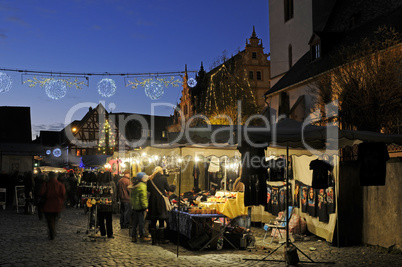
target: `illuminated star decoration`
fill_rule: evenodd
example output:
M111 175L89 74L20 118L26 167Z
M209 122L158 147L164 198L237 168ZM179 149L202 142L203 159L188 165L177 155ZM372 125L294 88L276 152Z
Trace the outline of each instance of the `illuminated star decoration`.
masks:
M58 148L57 148L53 150L53 155L56 157L60 157L62 153L60 149Z
M115 81L109 78L103 78L98 84L98 92L101 96L106 97L110 97L114 95L116 91L116 86Z
M197 83L195 79L194 78L190 78L187 83L189 87L193 88L194 87L195 87Z
M0 72L0 92L3 93L4 93L10 90L12 85L12 80L9 75L5 74L7 73Z
M57 100L62 98L66 95L67 89L66 83L62 80L58 79L51 79L46 83L45 87L45 91L47 95L49 98Z
M159 99L163 96L164 92L164 88L162 83L160 81L156 80L150 80L145 86L145 93L150 99L155 100Z

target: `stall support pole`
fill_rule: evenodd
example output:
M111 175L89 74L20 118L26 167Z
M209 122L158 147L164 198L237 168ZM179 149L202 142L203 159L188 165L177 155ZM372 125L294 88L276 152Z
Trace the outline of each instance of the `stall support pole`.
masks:
M268 261L283 262L288 263L287 260L288 250L291 244L297 251L298 251L304 255L310 261L298 261L301 262L308 263L329 264L335 264L335 262L318 262L314 261L307 255L296 246L289 240L289 220L288 222L289 214L288 215L289 207L289 193L288 195L289 187L289 171L288 167L289 151L289 145L287 141L286 147L285 174L286 186L285 190L286 196L285 195L286 216L285 221L286 219L286 242L282 244L262 259L245 259L243 260L260 261ZM281 246L286 245L285 250L285 254L286 256L284 260L273 260L265 259L268 257L278 250Z
M176 247L177 253L177 257L179 257L179 252L180 234L180 214L178 211L177 215L177 249ZM182 170L182 162L180 161L179 164L180 162L179 185L179 189L178 194L179 192L178 210L179 212L180 210L181 199L180 201L181 194L181 188ZM182 146L179 147L180 151L180 160L183 160L182 159Z

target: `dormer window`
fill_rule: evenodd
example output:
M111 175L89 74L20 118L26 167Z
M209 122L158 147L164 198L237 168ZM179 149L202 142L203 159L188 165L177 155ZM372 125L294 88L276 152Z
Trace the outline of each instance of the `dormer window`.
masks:
M252 59L257 59L257 53L256 52L252 52Z
M316 42L318 43L311 44L311 55L312 61L313 61L321 57L321 46L320 42Z

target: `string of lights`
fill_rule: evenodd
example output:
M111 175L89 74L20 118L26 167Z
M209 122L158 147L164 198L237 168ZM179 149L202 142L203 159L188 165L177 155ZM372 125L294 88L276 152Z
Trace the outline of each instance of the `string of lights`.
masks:
M130 86L133 90L139 86L143 87L147 96L153 100L161 98L164 93L164 89L170 85L177 88L182 82L174 77L180 76L181 78L187 73L197 73L197 71L154 72L144 73L146 72L136 73L111 73L107 72L99 73L77 72L58 72L48 71L0 68L0 93L8 92L12 87L13 82L10 76L6 72L14 72L21 73L22 84L28 84L29 87L39 86L45 88L45 91L49 98L56 100L63 98L67 92L67 88L76 87L76 89L82 89L83 85L89 87L89 79L93 76L104 76L97 84L98 92L102 97L110 97L114 95L117 89L115 81L110 77L124 77L124 82L126 87ZM188 80L189 87L193 87L197 84L193 77Z

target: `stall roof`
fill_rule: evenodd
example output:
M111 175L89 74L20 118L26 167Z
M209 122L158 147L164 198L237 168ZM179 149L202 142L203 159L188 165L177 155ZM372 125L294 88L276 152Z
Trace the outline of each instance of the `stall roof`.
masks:
M195 157L208 157L212 156L221 157L225 156L230 157L240 157L240 153L237 149L237 145L231 145L227 143L222 143L218 146L207 144L162 144L145 147L144 149L139 150L129 151L126 155L127 157L131 157L145 153L149 155L170 156L176 155L174 156L180 155L184 157L188 156Z

